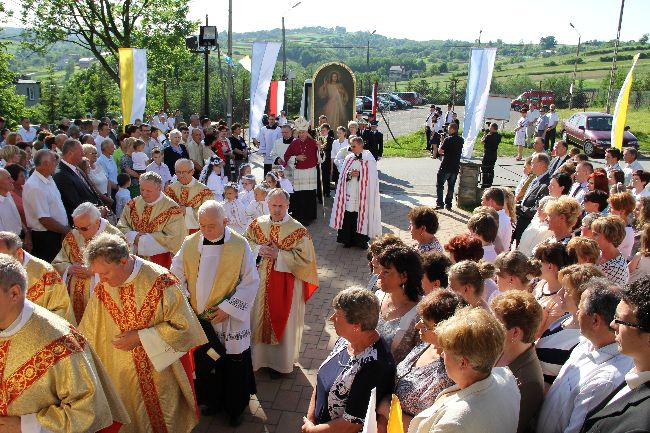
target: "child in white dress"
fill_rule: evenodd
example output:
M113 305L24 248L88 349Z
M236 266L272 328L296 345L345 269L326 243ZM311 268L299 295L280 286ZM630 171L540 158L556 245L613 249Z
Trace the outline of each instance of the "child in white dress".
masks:
M246 210L246 214L253 220L254 220L261 216L270 214L268 204L266 200L269 191L270 190L263 185L257 185L254 190L255 201L251 201Z
M279 183L279 187L286 191L286 192L293 195L294 190L293 186L290 180L286 177L284 167L280 165L273 167L273 170L278 178Z
M239 194L239 199L244 205L246 208L254 199L254 193L253 191L256 185L256 180L254 176L250 174L244 175L240 181L241 186Z
M244 233L251 221L250 217L246 213L246 206L238 199L237 184L233 182L225 184L224 193L225 201L222 203L228 220L228 227L240 234Z
M223 202L224 188L228 181L223 172L224 162L220 157L215 155L210 157L203 168L199 177L199 182L210 188L214 195L216 201Z
M131 156L133 163L133 170L138 173L142 174L146 172L147 165L149 164L149 159L147 155L144 151L145 143L141 140L137 140L134 145L134 151Z

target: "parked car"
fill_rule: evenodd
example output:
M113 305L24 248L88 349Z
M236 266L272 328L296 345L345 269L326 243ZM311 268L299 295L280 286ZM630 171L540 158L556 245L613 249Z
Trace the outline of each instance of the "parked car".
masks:
M397 96L403 100L409 103L414 106L418 105L422 105L424 102L423 97L417 92L394 92L393 94Z
M379 97L380 96L396 104L396 108L399 109L405 109L409 107L410 105L409 103L394 95L389 93L379 93Z
M611 147L611 132L613 116L610 114L599 112L578 112L562 122L560 131L564 142L576 144L583 147L585 153L590 157L598 155L603 155L606 149ZM639 145L637 139L630 131L624 131L623 147L633 147L638 149Z
M530 90L523 93L516 98L512 100L511 105L511 109L515 111L519 111L523 106L527 106L533 102L537 103L538 108L540 106L540 102L547 110L550 105L555 103L555 99L554 92L550 91Z
M358 113L358 111L363 111L364 107L364 102L362 97L356 97L355 102L355 109Z
M379 107L382 110L396 110L399 108L398 107L397 103L383 96L377 95Z

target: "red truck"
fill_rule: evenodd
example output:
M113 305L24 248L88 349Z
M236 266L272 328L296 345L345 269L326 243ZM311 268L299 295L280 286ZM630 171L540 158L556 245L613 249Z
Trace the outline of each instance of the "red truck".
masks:
M529 106L530 103L536 103L539 109L540 103L547 109L550 105L555 103L555 96L553 91L530 90L523 93L516 98L512 100L511 105L512 110L518 111L524 106Z

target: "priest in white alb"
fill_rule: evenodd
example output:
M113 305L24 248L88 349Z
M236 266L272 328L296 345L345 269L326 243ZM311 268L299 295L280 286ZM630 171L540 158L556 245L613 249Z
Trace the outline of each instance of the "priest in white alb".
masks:
M330 220L330 227L338 230L337 242L342 244L347 248L354 246L365 249L369 240L382 234L378 172L375 158L370 151L364 149L364 143L362 137L355 137L350 139L350 152L346 157L343 163L333 204Z
M252 349L253 367L256 371L262 367L270 368L273 377L292 372L299 353L304 322L305 303L311 297L318 287L316 257L311 236L304 226L294 219L287 213L289 206L289 194L278 187L269 192L267 198L270 214L259 217L250 224L245 235L255 252L261 259L259 266L260 284L252 315L253 344Z
M111 234L123 236L121 232L106 220L102 218L99 209L92 203L84 202L73 211L72 216L74 227L63 239L61 250L52 262L53 267L60 273L69 293L75 317L77 324L81 321L85 308L96 285L99 281L99 276L91 272L85 263L83 254L87 243L95 237L105 232Z
M100 280L86 308L79 329L96 351L118 391L132 422L121 429L120 433L166 432L189 433L198 423L198 419L194 393L190 382L191 372L186 354L192 349L207 342L204 332L178 284L178 280L164 268L131 254L125 240L121 237L104 233L94 239L87 245L85 253L86 261L93 272L100 274Z
M259 287L259 277L254 258L249 245L243 237L226 226L227 220L222 205L214 200L208 200L197 209L200 232L189 235L172 261L171 271L178 279L210 342L194 351L195 371L195 386L199 404L205 405L204 415L215 414L220 408L225 410L232 424L238 424L242 413L249 403L250 396L256 393L255 380L252 367L250 345L251 328L250 323L251 310Z
M9 255L0 254L0 432L35 433L59 432L74 433L116 433L122 424L129 424L129 417L106 372L91 346L82 335L67 321L26 299L27 275L20 262Z

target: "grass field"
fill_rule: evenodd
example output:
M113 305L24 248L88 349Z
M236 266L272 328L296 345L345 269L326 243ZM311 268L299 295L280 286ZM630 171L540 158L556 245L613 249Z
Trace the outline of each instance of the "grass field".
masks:
M384 156L419 157L427 156L428 154L425 149L425 136L424 129L398 137L397 142L391 139L384 144ZM639 141L640 150L646 157L650 157L650 110L646 109L635 111L629 111L626 123ZM513 126L506 126L506 131L501 131L502 135L502 140L498 152L499 156L517 156L517 148L514 144L514 133L507 129ZM473 156L479 156L483 155L483 147L480 141L476 141L474 149ZM560 120L568 118L575 110L558 110ZM524 156L532 155L532 149L524 148Z

